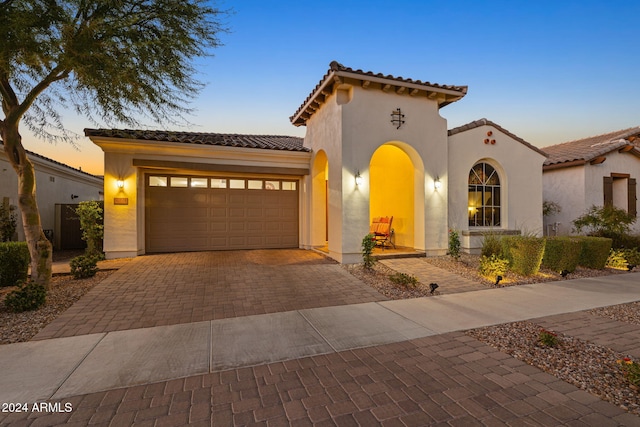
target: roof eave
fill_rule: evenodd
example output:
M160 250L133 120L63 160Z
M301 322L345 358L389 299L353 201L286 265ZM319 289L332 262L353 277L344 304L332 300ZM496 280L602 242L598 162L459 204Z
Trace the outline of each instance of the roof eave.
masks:
M290 119L291 123L295 126L301 126L305 125L308 118L303 118L303 114L313 115L309 111L314 103L321 105L324 101L318 102L319 98L327 93L327 88L336 83L341 84L345 83L344 79L351 79L360 81L361 83L365 81L378 84L395 86L417 91L423 91L429 94L440 94L444 97L433 97L438 103L438 107L442 108L461 99L466 95L468 86L460 86L460 90L446 88L437 86L404 81L385 77L371 76L353 72L331 69L322 82L312 93L307 100ZM332 93L336 90L333 86L330 91Z

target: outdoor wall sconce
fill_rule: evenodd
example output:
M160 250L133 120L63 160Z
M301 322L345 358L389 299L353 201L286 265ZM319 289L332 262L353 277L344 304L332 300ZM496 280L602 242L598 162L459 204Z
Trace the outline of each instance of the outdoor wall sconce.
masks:
M439 178L437 175L434 181L434 188L436 191L442 188L442 183Z
M363 179L358 169L355 175L355 182L356 186L359 186L363 184Z
M73 200L79 198L79 196L74 194L71 194L71 199Z
M116 185L118 186L116 187L120 189L124 188L124 181L122 180L117 180Z

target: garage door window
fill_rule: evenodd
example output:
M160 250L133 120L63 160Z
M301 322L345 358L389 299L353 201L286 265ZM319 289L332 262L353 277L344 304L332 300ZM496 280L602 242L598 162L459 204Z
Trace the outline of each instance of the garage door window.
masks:
M191 178L190 183L190 187L197 188L207 188L208 184L208 179L206 178Z
M295 191L297 188L296 182L289 182L286 181L282 182L282 189L286 191Z
M167 177L161 176L150 176L149 179L149 186L154 187L167 187Z
M184 188L188 187L188 178L184 177L171 177L170 180L171 187L177 187Z
M229 181L229 188L234 189L245 189L245 180L231 179Z
M268 190L280 190L280 182L278 181L265 181L265 189Z
M227 188L227 180L225 179L213 178L210 180L211 188L223 188L221 189Z
M263 181L261 180L248 180L248 188L251 189L256 189L261 190Z

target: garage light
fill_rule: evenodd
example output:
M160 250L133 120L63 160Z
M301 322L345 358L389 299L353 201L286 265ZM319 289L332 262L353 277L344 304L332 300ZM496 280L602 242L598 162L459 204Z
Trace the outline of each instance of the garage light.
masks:
M356 186L359 186L363 184L363 179L358 169L355 175L355 180Z

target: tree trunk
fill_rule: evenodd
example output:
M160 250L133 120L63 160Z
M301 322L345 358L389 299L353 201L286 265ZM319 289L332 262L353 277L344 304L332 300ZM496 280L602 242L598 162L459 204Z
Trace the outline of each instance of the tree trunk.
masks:
M31 258L31 280L48 288L50 283L52 272L52 246L42 230L40 216L36 200L36 185L35 172L32 164L28 158L21 139L18 128L18 123L13 124L5 121L0 128L5 154L18 176L18 204L21 212L23 227Z

